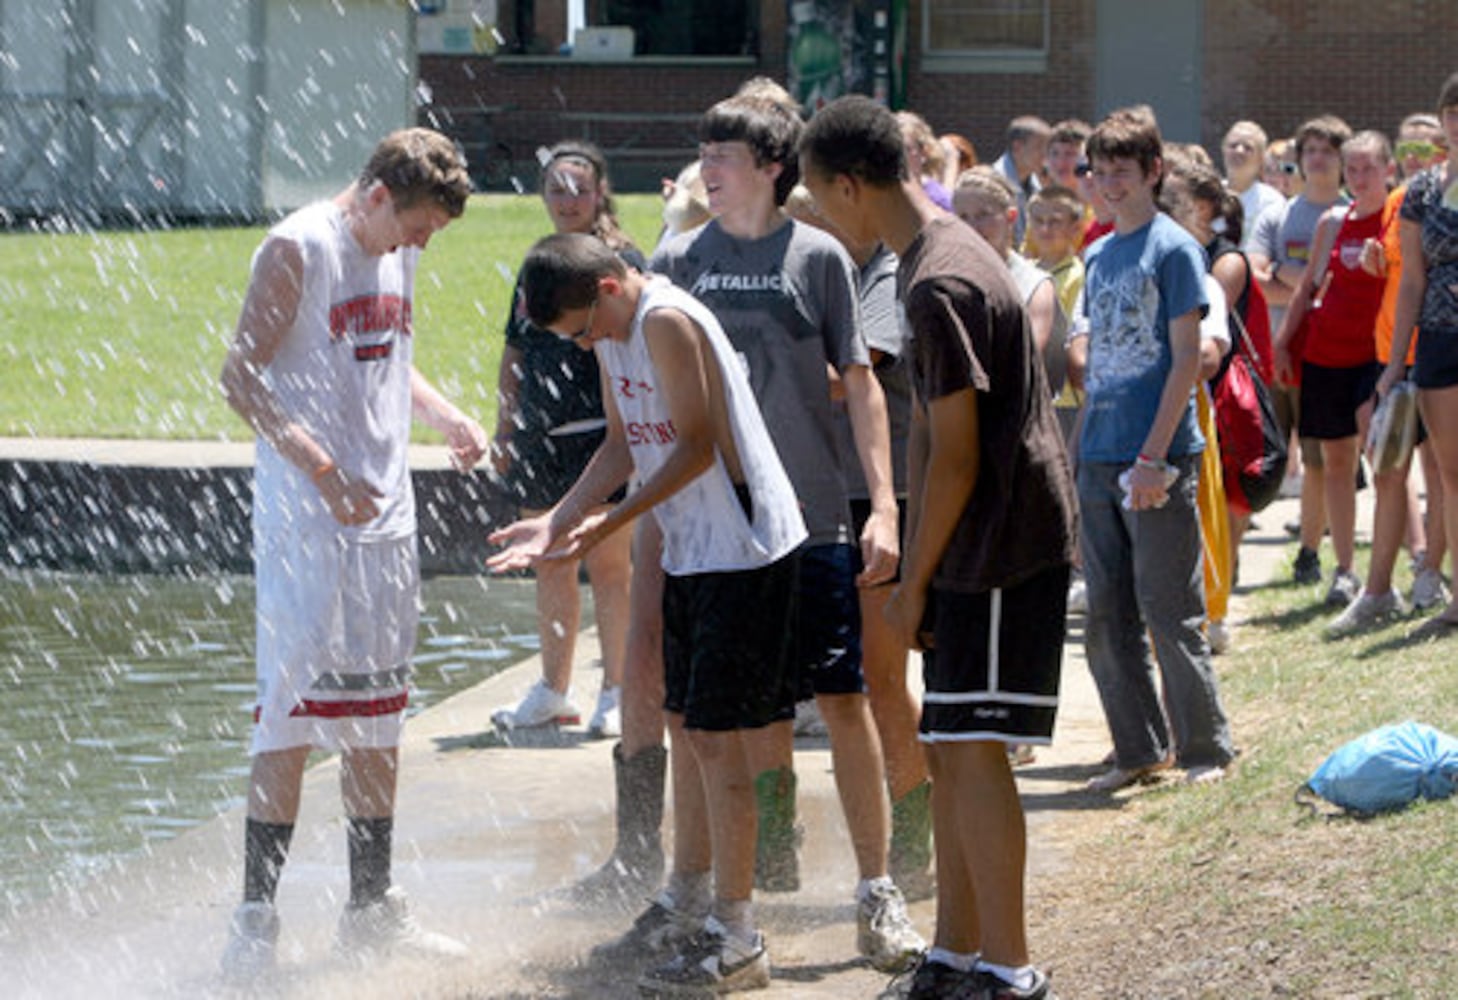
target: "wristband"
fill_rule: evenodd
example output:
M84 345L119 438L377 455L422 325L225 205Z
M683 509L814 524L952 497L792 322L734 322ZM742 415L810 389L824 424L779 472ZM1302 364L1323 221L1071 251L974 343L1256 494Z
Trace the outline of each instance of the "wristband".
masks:
M1136 458L1136 465L1156 470L1164 473L1173 467L1166 460L1157 458L1141 453Z
M311 480L317 486L321 483L322 479L336 471L337 467L335 463L331 460L326 460L315 468L311 474Z

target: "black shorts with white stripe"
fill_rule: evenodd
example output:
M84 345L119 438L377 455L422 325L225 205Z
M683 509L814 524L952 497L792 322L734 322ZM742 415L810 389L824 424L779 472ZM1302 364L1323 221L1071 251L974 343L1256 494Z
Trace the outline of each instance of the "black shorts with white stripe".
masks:
M923 742L994 741L1037 745L1050 743L1056 717L1070 569L1059 565L1013 586L973 594L934 589L934 649L924 653L924 695L919 737Z

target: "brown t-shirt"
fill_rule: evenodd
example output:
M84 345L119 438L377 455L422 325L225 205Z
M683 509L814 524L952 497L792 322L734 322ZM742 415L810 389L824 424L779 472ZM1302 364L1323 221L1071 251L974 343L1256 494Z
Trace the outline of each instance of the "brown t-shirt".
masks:
M946 215L927 224L901 259L897 280L910 330L913 383L920 406L969 387L977 390L981 458L977 483L939 565L934 586L962 592L978 592L1014 585L1044 570L1072 563L1076 532L1076 505L1069 462L1041 362L1010 272L987 243L962 221Z

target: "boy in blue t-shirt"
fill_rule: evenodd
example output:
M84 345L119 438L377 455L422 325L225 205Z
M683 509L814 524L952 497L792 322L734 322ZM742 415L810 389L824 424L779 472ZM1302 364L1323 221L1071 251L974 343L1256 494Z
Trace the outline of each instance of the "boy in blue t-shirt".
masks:
M1149 112L1126 110L1112 113L1094 132L1087 144L1094 182L1115 213L1115 230L1088 249L1085 303L1088 325L1070 345L1070 362L1085 360L1086 413L1076 483L1081 514L1081 548L1088 591L1087 654L1114 741L1115 767L1090 781L1091 790L1110 791L1147 779L1169 765L1171 750L1192 783L1219 779L1234 753L1203 630L1205 616L1197 494L1200 455L1206 445L1197 426L1193 394L1199 369L1199 321L1206 308L1203 250L1185 231L1155 207L1162 169L1161 136ZM1168 719L1155 683L1146 629L1162 674Z

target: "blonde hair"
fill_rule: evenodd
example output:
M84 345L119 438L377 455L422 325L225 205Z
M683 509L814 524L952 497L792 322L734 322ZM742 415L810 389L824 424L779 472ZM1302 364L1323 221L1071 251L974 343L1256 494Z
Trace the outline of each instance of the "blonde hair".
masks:
M672 193L665 201L662 214L663 224L670 233L677 234L696 228L709 220L712 214L708 205L706 188L701 176L699 160L694 160L683 168L674 180Z
M977 165L963 172L957 179L955 192L967 191L994 200L1003 210L1015 207L1018 201L1018 192L1009 180L997 169L988 165Z
M923 162L923 172L935 176L940 174L945 164L945 154L932 129L925 119L915 112L903 110L896 112L897 121L909 145L914 145Z

